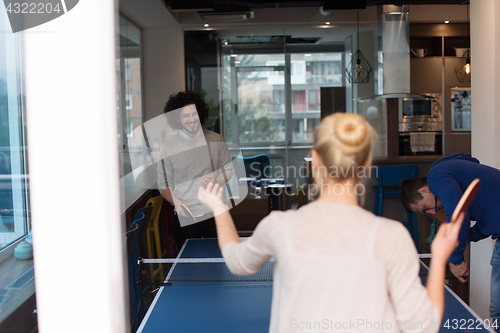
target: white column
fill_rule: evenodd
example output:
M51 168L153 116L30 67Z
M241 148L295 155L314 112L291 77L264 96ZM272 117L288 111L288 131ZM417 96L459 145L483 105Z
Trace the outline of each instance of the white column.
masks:
M120 219L119 178L115 76L115 29L116 3L112 0L86 0L80 2L71 11L56 19L26 32L26 87L29 153L29 166L34 245L34 258L39 332L43 333L72 332L128 332L126 316L126 285L125 252L122 244L123 224Z
M497 62L496 56L500 50L500 21L496 19L500 13L500 3L495 0L472 0L470 8L471 28L471 60L472 118L472 155L478 158L482 163L500 169L500 66L496 66ZM491 258L493 244L490 238L471 244L470 306L483 318L489 318L489 294L491 267L489 263Z

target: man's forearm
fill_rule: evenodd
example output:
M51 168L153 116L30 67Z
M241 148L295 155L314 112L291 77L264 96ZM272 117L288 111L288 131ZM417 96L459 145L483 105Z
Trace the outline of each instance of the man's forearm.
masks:
M226 172L222 172L216 179L217 183L222 184L220 185L224 184L230 180L232 176L232 173Z
M161 192L162 196L172 205L174 205L174 195L171 190L167 188Z

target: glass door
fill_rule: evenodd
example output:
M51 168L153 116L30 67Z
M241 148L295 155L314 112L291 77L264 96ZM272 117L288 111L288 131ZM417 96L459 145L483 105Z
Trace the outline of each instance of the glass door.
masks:
M469 87L451 88L451 111L452 131L457 132L464 132L471 131L471 90Z
M303 181L297 172L303 165L303 160L309 153L312 146L314 132L321 120L321 87L343 86L343 45L317 45L314 37L299 35L299 31L287 31L282 34L269 36L267 31L261 35L254 31L248 34L242 31L232 32L220 32L219 78L221 133L227 141L239 145L245 157L266 153L270 157L273 177L284 178L287 183L299 185ZM310 30L309 35L314 36L317 30Z

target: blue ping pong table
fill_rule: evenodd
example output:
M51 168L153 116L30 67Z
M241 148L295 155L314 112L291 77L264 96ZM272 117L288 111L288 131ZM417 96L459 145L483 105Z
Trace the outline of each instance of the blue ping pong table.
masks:
M231 275L223 263L215 263L178 264L174 263L166 279L171 285L161 287L148 310L137 332L143 333L164 332L176 332L189 333L193 332L236 333L249 333L268 332L270 319L272 292L272 282L273 264L268 262L256 276L248 277L239 277ZM445 311L439 332L456 331L466 331L472 327L474 331L480 330L493 332L493 330L484 328L482 321L459 297L446 286L445 297ZM193 258L222 258L216 239L188 239L179 253L178 258L184 259ZM198 273L205 270L198 265L219 265L218 273L209 273L205 276ZM421 262L420 276L424 285L427 277L427 267ZM197 275L193 280L188 280L191 274ZM443 326L448 318L449 328ZM228 274L233 276L232 280L227 278ZM207 267L206 272L214 269Z

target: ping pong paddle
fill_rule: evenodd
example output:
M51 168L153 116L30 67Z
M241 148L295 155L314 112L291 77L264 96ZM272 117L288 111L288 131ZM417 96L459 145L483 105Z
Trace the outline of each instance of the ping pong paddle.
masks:
M474 200L475 197L479 189L480 185L480 179L476 178L470 184L462 196L453 213L451 219L450 223L448 224L447 235L451 231L451 227L458 217L461 212L466 213L469 208Z
M190 224L196 222L196 220L193 214L185 204L181 204L182 209L186 216L186 217L183 218L189 219Z

